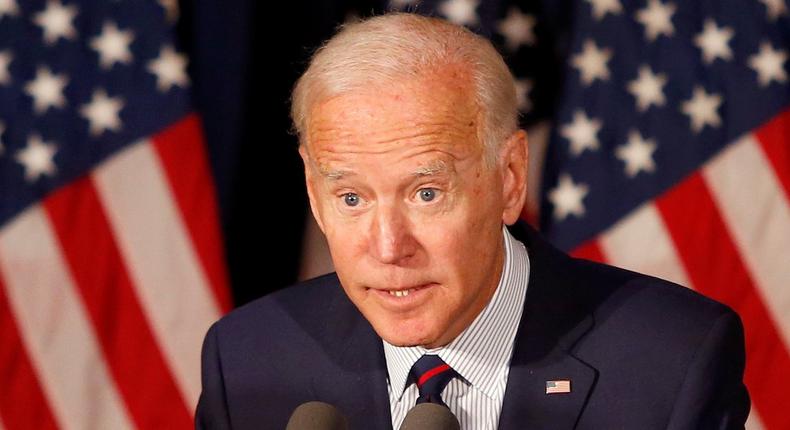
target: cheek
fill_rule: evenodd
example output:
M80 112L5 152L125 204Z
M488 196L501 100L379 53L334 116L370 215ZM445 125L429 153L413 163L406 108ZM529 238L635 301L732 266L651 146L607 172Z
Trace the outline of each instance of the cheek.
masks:
M336 270L343 270L353 266L363 252L364 248L364 237L359 229L339 227L336 224L330 223L325 232L328 246Z
M470 225L464 217L457 216L449 219L434 220L428 227L423 235L423 244L432 266L445 274L449 282L458 282L462 277L466 267L475 262L470 260L467 253L475 245L470 237Z
M481 266L485 266L489 262L494 250L502 242L501 219L490 211L490 208L477 207L463 214L457 214L452 220L448 220L439 228L440 233L434 233L435 240L430 244L434 263L441 266L447 275L463 287L470 285L476 285L479 281Z

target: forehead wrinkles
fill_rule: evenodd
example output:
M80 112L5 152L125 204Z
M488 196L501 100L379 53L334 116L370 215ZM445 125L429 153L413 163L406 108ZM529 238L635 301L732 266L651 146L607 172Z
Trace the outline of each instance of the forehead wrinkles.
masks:
M414 152L421 152L431 147L461 156L474 151L476 141L474 133L456 128L448 128L441 125L432 124L419 127L407 127L393 128L385 132L367 132L363 133L345 132L332 133L320 135L316 134L317 139L310 141L317 157L350 154L382 155L394 152L403 152L406 156Z
M456 164L470 158L472 152L462 153L438 148L434 145L416 145L401 153L383 155L381 162L393 167L400 162L405 160L408 164L409 159L417 159L411 167L406 167L401 173L405 175L417 177L432 176L456 173ZM314 158L315 166L322 175L331 180L335 180L354 175L357 163L345 157L346 153L340 152L323 151Z
M306 132L306 144L314 162L322 171L331 173L331 169L347 169L360 162L387 165L417 157L427 162L429 157L422 158L421 154L430 152L445 153L438 158L446 158L450 163L482 153L483 145L479 138L480 109L456 76L442 80L437 75L435 80L420 80L402 85L341 94L318 103L313 107Z
M317 103L312 107L306 132L307 142L320 143L324 140L336 141L359 140L366 142L386 142L401 138L414 138L422 134L446 134L463 135L472 134L476 136L480 120L480 109L474 98L470 82L454 72L454 68L432 70L416 80L384 86L375 86L332 96Z
M477 140L477 124L476 115L465 115L460 112L445 112L434 110L421 114L394 115L384 111L379 115L357 112L331 112L317 115L309 128L308 141L315 146L330 144L348 146L345 151L356 151L359 143L367 144L374 143L379 145L358 149L373 152L390 150L387 144L403 144L407 142L431 141L464 142Z

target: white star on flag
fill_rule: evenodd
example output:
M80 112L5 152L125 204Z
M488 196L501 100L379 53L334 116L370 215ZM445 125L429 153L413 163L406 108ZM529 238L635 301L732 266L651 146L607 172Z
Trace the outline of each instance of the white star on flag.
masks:
M103 69L110 69L116 62L124 64L129 64L132 60L132 55L129 47L135 36L131 30L120 31L114 22L106 22L103 26L102 33L91 39L90 45L99 55L99 63Z
M160 91L166 92L174 85L185 87L189 84L189 79L186 72L187 58L183 55L178 53L170 46L165 46L160 51L159 57L153 60L148 63L148 70L157 77L157 86Z
M527 79L519 79L515 82L518 108L522 112L527 112L532 109L532 105L528 95L531 91L533 87L532 81Z
M2 19L4 15L11 16L16 16L19 11L18 6L15 0L0 0L0 19Z
M100 89L94 91L91 101L80 108L81 115L89 121L89 129L92 136L100 136L104 131L109 130L117 132L121 129L121 122L119 114L124 105L123 101L120 97L114 98L109 98L104 90Z
M713 93L709 94L701 86L696 86L693 91L693 95L691 99L682 103L681 111L690 117L692 130L696 133L700 132L706 125L713 127L717 127L721 125L721 119L717 111L723 100L721 95Z
M11 82L11 77L9 69L10 64L13 59L12 53L8 50L0 51L0 85L7 84Z
M509 50L514 51L518 49L522 44L529 45L533 45L535 42L534 28L535 24L535 18L529 15L522 13L518 7L513 6L509 9L507 17L498 23L498 29L505 39L505 45Z
M625 163L625 171L627 176L631 178L635 177L640 171L651 172L655 172L655 164L652 155L657 146L654 139L644 139L638 131L633 130L629 132L627 144L619 146L616 150L616 156Z
M612 13L610 14L616 15L622 12L622 6L619 0L585 0L591 5L592 9L592 15L598 20L603 19L607 13Z
M41 27L44 32L44 39L47 44L54 44L59 38L70 39L75 39L77 35L76 30L73 25L73 21L78 12L77 7L73 5L65 6L60 1L54 0L49 0L45 10L35 15L34 22Z
M439 6L440 13L453 23L460 25L469 26L476 25L478 22L478 17L476 11L479 4L479 0L449 0Z
M570 142L570 151L572 155L579 156L585 149L594 150L599 149L599 143L597 134L602 127L602 122L597 119L592 119L587 116L585 112L579 110L574 113L573 122L565 125L560 129L560 134Z
M704 63L711 64L717 57L726 60L731 60L733 56L729 43L734 35L734 29L727 27L718 27L713 19L706 19L703 32L697 35L694 40L695 45L702 50L702 55Z
M767 17L772 21L776 20L782 15L786 15L788 11L784 0L760 0L760 2L764 4L766 8Z
M645 64L639 67L638 78L628 83L627 89L636 99L637 108L640 112L644 112L652 105L659 106L663 106L666 101L663 91L663 87L667 82L667 75L662 73L658 74L653 73L650 67Z
M588 185L580 183L575 184L569 174L565 173L560 175L558 185L548 193L548 200L552 203L554 208L553 215L556 220L561 221L571 214L581 218L585 213L585 208L583 204L584 197L588 194L589 190Z
M767 42L761 42L759 53L749 57L749 65L758 75L759 84L764 87L769 85L774 80L780 83L787 82L787 74L784 68L784 64L788 57L787 51L781 50L776 50Z
M585 86L589 86L597 79L604 81L609 79L610 74L607 63L613 55L611 49L606 48L602 49L598 48L593 40L588 39L584 43L581 53L574 55L572 59L572 63L577 69L581 75L580 79Z
M636 12L636 18L645 28L645 37L652 42L660 35L672 36L674 33L674 26L671 20L676 9L675 5L670 3L664 4L659 0L649 0L647 7Z
M33 81L28 82L25 87L25 92L33 98L35 113L41 114L51 107L61 108L65 106L66 100L63 94L63 90L69 81L66 75L54 75L47 67L39 67L36 72L36 76Z
M34 134L28 138L27 145L24 149L18 151L15 158L25 168L25 177L27 181L32 182L36 181L41 175L53 176L56 172L56 168L53 159L54 155L57 151L55 144L44 142L39 135Z

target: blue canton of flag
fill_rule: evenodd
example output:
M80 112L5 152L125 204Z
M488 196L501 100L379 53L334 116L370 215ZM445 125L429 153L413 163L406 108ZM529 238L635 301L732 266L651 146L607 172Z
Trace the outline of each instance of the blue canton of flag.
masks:
M143 137L160 130L189 112L188 79L186 72L186 58L175 50L172 25L167 24L161 6L154 1L130 2L121 1L93 2L27 1L18 6L14 1L4 0L0 5L0 107L2 150L0 163L0 224L51 191L83 174L111 154Z
M786 12L775 16L758 0L734 0L711 3L693 2L592 0L576 3L570 54L565 64L560 107L555 114L557 124L546 160L547 173L541 224L556 243L568 250L591 238L646 201L657 196L691 173L742 135L763 124L786 108L790 102L786 71L788 26Z

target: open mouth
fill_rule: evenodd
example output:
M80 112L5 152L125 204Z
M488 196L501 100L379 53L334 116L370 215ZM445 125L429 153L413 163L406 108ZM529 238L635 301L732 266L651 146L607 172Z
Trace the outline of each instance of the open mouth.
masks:
M388 290L388 294L398 297L403 297L407 296L412 292L416 290L414 287L413 289L403 290Z
M391 296L398 297L406 297L413 293L423 289L432 285L432 283L422 284L422 285L406 289L402 289L382 290L387 293Z

